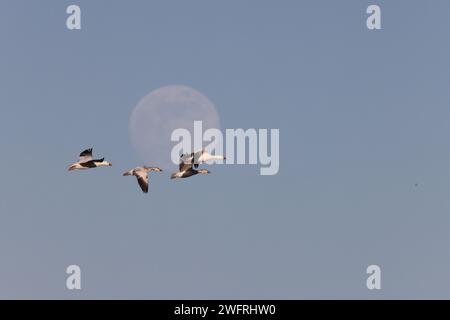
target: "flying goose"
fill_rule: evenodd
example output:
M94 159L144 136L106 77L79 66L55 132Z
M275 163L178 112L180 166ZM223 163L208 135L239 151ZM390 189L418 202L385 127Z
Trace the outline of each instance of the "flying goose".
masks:
M200 165L198 164L204 163L208 161L217 160L225 160L226 158L225 156L219 155L212 155L208 153L205 149L201 149L203 150L197 152L192 155L191 153L191 155L193 158L194 168L196 168Z
M181 155L180 160L179 167L179 171L174 173L171 175L171 179L180 178L185 178L198 174L208 174L211 172L208 170L204 169L196 170L192 168L194 164L193 164L192 160L194 156L192 152L189 156L189 154L185 154Z
M193 163L194 168L198 168L199 164L214 160L225 160L226 158L225 156L219 155L212 155L205 151L205 149L201 149L203 150L194 153L194 152L181 155L181 157L185 163Z
M77 170L75 169L83 170L97 167L102 166L112 166L111 162L104 161L104 158L100 159L93 159L92 156L92 148L82 151L79 157L79 160L73 164L68 168L68 171Z
M144 193L148 193L148 185L149 177L148 172L153 171L161 172L163 170L158 167L149 167L143 166L141 167L137 167L128 171L124 173L123 172L123 176L136 176L138 182L141 188Z

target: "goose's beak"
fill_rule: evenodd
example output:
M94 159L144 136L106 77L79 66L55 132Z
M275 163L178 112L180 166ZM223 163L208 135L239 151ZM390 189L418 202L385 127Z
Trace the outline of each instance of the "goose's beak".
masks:
M75 166L73 165L71 165L68 169L68 171L72 171L75 170Z

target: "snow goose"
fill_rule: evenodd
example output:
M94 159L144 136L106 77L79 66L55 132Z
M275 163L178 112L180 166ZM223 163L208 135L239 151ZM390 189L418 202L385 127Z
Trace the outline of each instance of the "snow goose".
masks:
M179 171L174 173L171 175L171 179L180 178L185 178L190 177L197 174L209 174L210 172L209 170L203 169L197 170L193 169L193 164L192 160L194 156L192 152L189 156L189 154L185 154L180 157L179 170Z
M226 158L225 156L219 155L212 155L205 151L205 149L201 149L203 150L197 152L193 154L191 154L192 159L193 157L194 168L196 168L200 165L198 164L204 163L209 161L218 160L225 160Z
M70 166L69 166L68 170L70 171L78 169L78 170L82 170L99 167L100 166L112 166L111 162L104 161L104 158L100 159L93 159L92 156L92 148L91 148L82 152L79 157L79 160Z
M139 185L144 193L148 193L148 191L149 177L148 172L153 171L161 172L163 170L158 167L149 167L144 166L140 167L137 167L128 171L124 173L123 172L123 176L136 176Z

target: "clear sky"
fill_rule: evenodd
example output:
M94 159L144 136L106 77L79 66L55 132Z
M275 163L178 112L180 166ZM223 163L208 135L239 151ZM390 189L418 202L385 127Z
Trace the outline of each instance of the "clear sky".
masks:
M0 17L0 167L0 298L450 298L450 195L450 80L449 1L317 1L220 0L160 1L1 1ZM231 165L211 166L212 175L172 182L166 173L154 176L147 196L140 192L134 179L121 177L121 172L140 163L129 141L129 116L139 100L153 90L169 84L187 85L207 96L217 108L222 128L280 128L280 172L274 176L259 176L259 166ZM113 162L113 167L81 172L67 172L67 168L84 148L93 146L95 154ZM65 268L72 263L82 267L82 291L67 291ZM66 6L77 3L82 9L82 31L69 31L66 27ZM366 268L373 263L382 268L382 291L369 291L366 287ZM366 27L367 5L379 4L382 11L382 31L369 31Z

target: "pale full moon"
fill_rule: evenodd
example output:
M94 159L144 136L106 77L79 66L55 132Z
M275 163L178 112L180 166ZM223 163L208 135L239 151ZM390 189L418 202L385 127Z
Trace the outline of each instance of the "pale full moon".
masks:
M198 91L187 86L179 85L170 85L156 89L141 99L134 109L130 117L129 128L130 137L132 145L143 165L158 166L167 169L175 167L171 160L171 150L179 142L171 142L171 135L175 129L184 128L191 132L191 136L193 136L194 121L201 120L203 123L203 131L212 128L220 129L220 121L218 113L213 103L204 95Z

